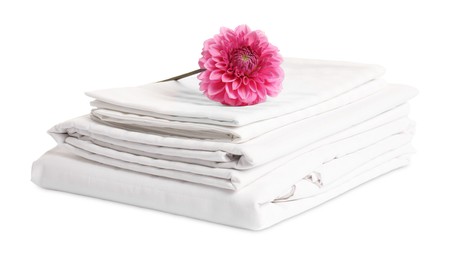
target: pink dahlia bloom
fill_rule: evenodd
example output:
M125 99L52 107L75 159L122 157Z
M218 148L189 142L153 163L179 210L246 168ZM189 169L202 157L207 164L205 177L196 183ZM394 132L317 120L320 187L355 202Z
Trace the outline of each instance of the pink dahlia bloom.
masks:
M263 32L258 30L252 32L247 25L242 25L233 30L226 28L221 28L220 33L212 38L205 41L202 53L202 57L199 61L200 68L205 70L197 77L200 81L200 90L211 99L226 105L237 106L253 105L266 100L266 96L276 96L282 89L281 83L284 76L283 70L281 68L282 59L276 47L269 43L267 38Z

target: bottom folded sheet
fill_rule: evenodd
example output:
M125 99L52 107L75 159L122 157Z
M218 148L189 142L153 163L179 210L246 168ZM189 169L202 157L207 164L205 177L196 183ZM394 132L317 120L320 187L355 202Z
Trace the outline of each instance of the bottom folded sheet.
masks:
M69 152L63 146L58 146L48 152L33 164L32 181L40 187L104 199L162 211L232 226L255 230L264 229L316 206L376 177L407 165L409 161L409 157L413 150L408 142L386 150L379 149L381 142L355 152L319 165L310 165L310 169L303 169L312 173L298 180L298 174L285 170L282 166L238 192L218 188L130 171L109 166L81 158Z

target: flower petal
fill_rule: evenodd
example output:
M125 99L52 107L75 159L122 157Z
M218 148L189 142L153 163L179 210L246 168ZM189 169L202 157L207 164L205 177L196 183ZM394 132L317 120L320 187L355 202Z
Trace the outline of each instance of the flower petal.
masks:
M260 84L258 84L257 87L257 95L261 98L265 98L267 94L267 91L264 85Z
M247 95L246 102L249 104L251 104L257 99L258 95L254 92L249 92L248 97Z
M197 77L200 81L204 80L205 78L209 78L209 76L210 72L206 70L206 71L201 72Z
M231 83L227 83L225 88L226 90L227 97L231 99L237 99L237 96L236 95L232 89Z
M207 88L207 93L210 95L217 95L219 93L224 91L224 85L220 83L211 83L213 84L209 84Z
M216 45L211 45L213 46L210 46L208 50L209 50L209 53L213 56L220 56L221 54L220 55L220 50L218 49Z
M248 84L249 87L252 92L256 92L257 91L257 87L256 83L253 79L249 79Z
M212 80L220 80L222 76L223 72L223 71L216 69L217 70L213 70L210 74L209 79Z
M214 59L208 59L204 64L204 68L208 70L214 70L216 67L215 63L216 64L213 60Z
M246 101L247 97L248 99L249 93L249 92L246 86L242 86L237 89L238 93L238 94L243 101Z
M226 62L217 62L216 64L215 62L215 67L219 69L225 70L227 69L227 65Z
M234 80L232 84L232 89L234 90L239 88L241 84L241 80L240 78L236 78L235 82Z
M222 81L225 82L232 82L236 80L236 77L232 74L228 73L224 73L221 78Z
M247 36L248 45L251 46L254 44L256 44L257 45L259 41L259 37L258 36L257 31L252 31L254 32L249 33Z
M251 31L248 25L244 24L245 25L240 25L237 27L236 27L235 31L237 35L241 35L244 34L242 35L246 34Z

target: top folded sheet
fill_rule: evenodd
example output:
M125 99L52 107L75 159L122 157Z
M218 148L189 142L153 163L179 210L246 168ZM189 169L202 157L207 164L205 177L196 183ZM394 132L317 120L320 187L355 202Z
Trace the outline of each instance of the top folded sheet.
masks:
M330 99L380 77L385 72L382 67L375 65L356 64L347 62L326 61L286 58L282 66L285 72L285 78L283 82L283 90L277 98L270 98L265 102L253 106L239 107L226 106L208 99L199 89L199 82L195 76L178 81L154 83L138 87L130 87L101 90L85 93L96 100L91 103L94 107L176 121L228 126L241 126L295 112Z

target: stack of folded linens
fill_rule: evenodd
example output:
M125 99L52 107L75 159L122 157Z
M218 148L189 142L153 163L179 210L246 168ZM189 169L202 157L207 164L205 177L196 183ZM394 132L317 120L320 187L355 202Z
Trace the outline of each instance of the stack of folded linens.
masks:
M86 93L92 98L92 113L55 125L49 132L59 144L33 164L32 181L42 187L115 201L248 229L263 229L320 204L378 176L407 165L412 151L410 144L414 129L413 122L408 118L409 106L406 102L418 93L413 87L389 84L380 78L385 70L379 66L340 62L294 59L285 59L283 66L285 77L281 94L277 97L253 106L235 107L225 106L207 99L198 89L198 80L193 77L177 81L155 83L139 87L108 89Z

